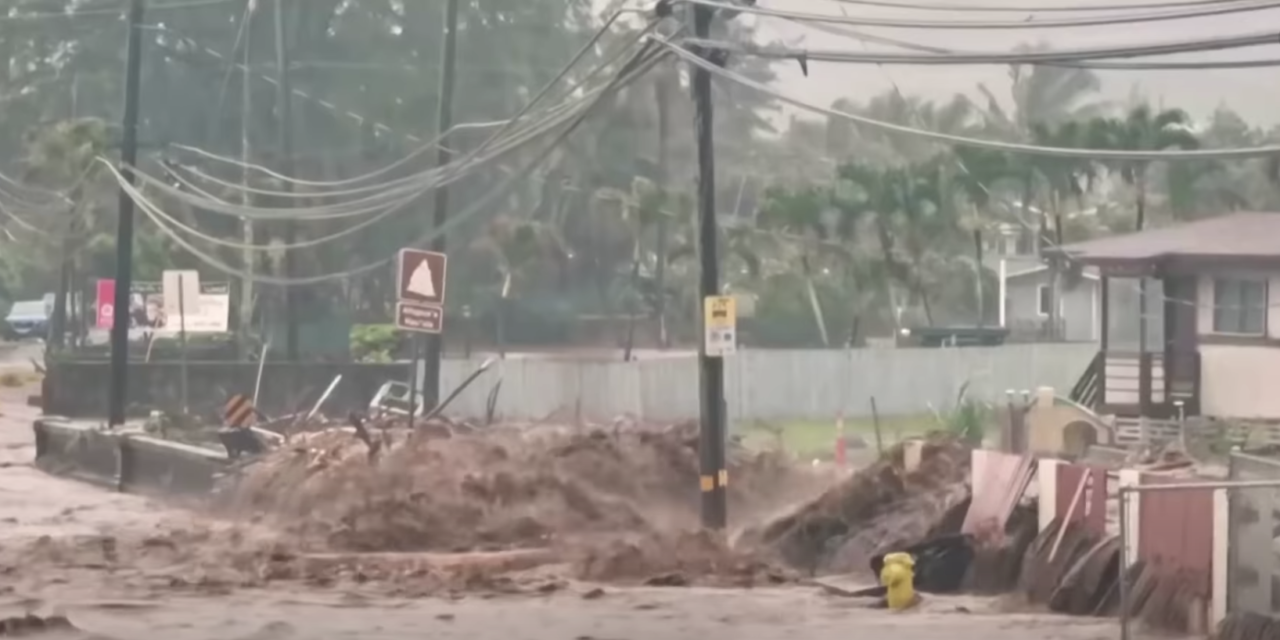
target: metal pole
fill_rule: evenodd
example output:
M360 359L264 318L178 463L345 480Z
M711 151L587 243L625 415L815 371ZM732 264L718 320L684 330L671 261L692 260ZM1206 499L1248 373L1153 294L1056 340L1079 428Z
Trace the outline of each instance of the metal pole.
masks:
M129 324L129 305L132 282L132 257L134 202L125 189L121 188L118 199L118 221L116 245L116 271L111 342L111 377L109 389L108 426L123 426L127 399ZM142 53L142 24L144 17L144 0L131 0L128 16L129 31L127 44L124 112L122 129L121 170L123 176L130 184L134 183L133 167L136 163Z
M274 4L276 61L277 71L278 142L280 155L279 164L282 174L293 177L292 95L288 54L285 39L285 14L283 6L285 0L277 0ZM291 362L299 360L298 312L295 292L292 285L285 285L286 355ZM284 271L287 277L297 277L295 250L284 250ZM284 227L284 243L289 246L296 241L296 220L286 220ZM280 186L284 192L291 192L293 184L285 179Z
M457 45L457 32L459 12L459 0L447 0L444 19L445 30L442 51L441 75L438 93L437 135L442 135L452 127L454 94L456 81ZM442 334L430 334L425 337L425 363L423 389L425 404L431 407L437 406L439 400L442 357ZM440 186L435 190L433 207L435 228L442 228L447 221L449 205L449 191L447 186ZM436 167L443 167L451 162L450 140L442 140L437 149ZM446 237L442 232L431 242L431 250L443 253L446 249Z
M243 166L241 179L243 188L241 202L247 208L253 205L253 197L249 190L251 170L249 166L251 158L251 145L250 140L252 101L252 79L250 73L252 30L252 20L256 10L257 0L247 0L245 16L242 69L241 159ZM241 357L248 359L251 352L249 342L252 328L254 276L256 262L255 253L251 248L254 243L254 231L252 219L246 216L242 221L243 239L246 247L242 253L243 268L245 273L240 293L240 316L239 320L240 348Z
M417 412L419 377L418 373L420 357L420 349L421 345L419 336L415 333L410 336L410 351L409 408L408 427L411 431L415 425L415 420Z
M183 414L189 414L189 385L186 326L185 315L184 276L179 272L178 279L178 299L180 347L181 403Z
M1130 562L1129 555L1129 527L1128 514L1129 492L1123 486L1119 493L1119 508L1120 530L1119 534L1121 542L1119 558L1118 589L1119 594L1120 620L1120 640L1129 640L1130 636L1129 621L1129 579L1128 570Z
M700 471L702 486L702 525L710 529L723 529L727 523L725 452L724 377L723 358L708 356L705 341L699 355L700 362L702 395L700 439ZM695 104L695 127L697 138L698 179L699 247L701 271L700 292L703 300L720 294L717 247L717 229L715 213L714 119L710 72L700 67L694 67L692 78L692 91ZM694 35L698 38L708 38L714 12L711 7L699 5L693 7Z

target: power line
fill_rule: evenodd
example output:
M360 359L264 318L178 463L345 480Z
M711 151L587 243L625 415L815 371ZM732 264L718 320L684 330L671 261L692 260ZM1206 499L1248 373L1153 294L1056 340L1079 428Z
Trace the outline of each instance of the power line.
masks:
M93 16L123 16L127 9L122 7L117 9L83 9L64 12L48 12L16 13L5 15L0 15L0 23L71 19ZM161 2L151 4L147 7L147 11L185 10L230 3L238 0L188 0L181 2Z
M1280 4L1271 0L1203 9L1172 12L1147 13L1115 16L1102 16L1049 20L996 21L976 22L971 21L941 20L930 21L826 15L730 4L713 0L679 0L685 3L728 11L810 22L820 22L889 28L956 30L1014 30L1116 25L1197 18L1278 8Z
M1177 0L1155 3L1092 5L1001 6L995 5L943 5L903 1L899 2L880 0L828 0L841 4L927 11L960 12L1032 13L1051 12L1082 12L1157 9L1184 6L1205 6L1239 4L1243 0Z
M484 196L475 200L464 210L452 216L442 227L432 228L405 246L422 246L441 233L446 233L483 211L491 210L501 197L506 196L517 181L524 178L549 157L554 150L589 116L593 109L604 102L604 98L612 95L651 69L667 55L647 47L637 53L613 79L609 88L596 96L589 109L585 110L535 157L527 162L518 170L509 175ZM189 241L168 227L162 218L154 215L153 204L135 190L134 196L142 210L150 216L163 233L202 262L218 270L240 278L274 285L303 285L348 278L382 268L394 261L394 255L344 271L315 276L296 278L282 278L254 275L231 266L197 248ZM109 166L109 170L117 174L119 180L123 179L116 168Z
M1204 51L1214 51L1276 44L1280 42L1280 35L1274 32L1198 40L1187 40L1136 46L1046 51L953 53L944 55L914 55L884 52L867 53L838 50L820 50L732 43L723 41L687 38L683 41L690 45L770 58L873 64L929 65L1022 64L1047 64L1100 59L1145 57Z
M1207 61L1168 61L1160 62L1091 60L1080 62L1056 61L1032 63L1044 66L1104 70L1127 71L1200 70L1262 68L1280 66L1280 58L1260 59ZM799 23L823 32L855 40L860 42L881 44L909 50L942 55L964 55L968 56L983 55L979 52L941 48L900 39L870 34L850 28L831 25ZM884 62L872 62L878 65L888 64Z
M735 83L751 88L798 107L822 115L849 120L857 124L895 133L909 135L964 147L984 148L996 151L1044 156L1105 160L1158 161L1177 160L1238 159L1280 155L1280 145L1230 149L1175 150L1157 151L1086 149L1058 147L1049 147L987 140L924 130L882 121L842 111L818 106L776 91L763 84L707 61L679 46L657 36L649 36L681 58Z
M454 125L405 157L388 166L363 176L335 181L304 181L289 177L256 165L247 165L235 159L216 155L193 147L176 146L222 163L258 171L277 179L319 188L342 187L367 181L402 165L435 147L452 132L467 128L494 127L500 128L477 148L472 150L464 160L472 159L504 135L516 123L530 113L531 109L546 98L567 75L595 46L601 36L611 28L620 13L610 18L558 73L512 118L488 123L475 123ZM580 94L561 104L544 110L545 122L553 115L562 116L577 105L582 104L603 89L582 89L585 85L603 71L612 66L641 41L653 25L626 39L623 45L615 48L582 77L575 79L564 93L569 95ZM376 191L384 192L392 186L411 181L424 174L420 173L409 177L367 186L313 193L305 197L320 195L332 197ZM233 184L193 170L200 178L231 188L238 188ZM275 196L288 196L285 192L254 189L256 193Z

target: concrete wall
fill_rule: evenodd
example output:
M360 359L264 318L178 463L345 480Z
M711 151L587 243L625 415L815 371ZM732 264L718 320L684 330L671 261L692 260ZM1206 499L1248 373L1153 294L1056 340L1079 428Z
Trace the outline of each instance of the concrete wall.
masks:
M1096 351L1094 344L1026 344L987 348L937 349L758 350L741 352L726 362L728 410L732 419L831 419L842 410L848 417L870 416L870 397L875 397L880 415L910 414L952 407L959 388L968 380L971 396L1003 402L1006 389L1033 390L1041 385L1070 390ZM659 358L629 363L573 360L555 361L523 357L500 361L453 404L452 414L482 416L489 391L500 378L499 413L512 418L540 418L559 411L606 419L626 412L657 420L674 420L698 416L699 385L696 357ZM332 413L365 405L380 384L389 379L407 380L405 365L310 364L301 366L268 365L263 384L264 409L270 413L298 405L299 388L311 389L304 397L314 401L337 372L345 376L329 407ZM107 364L58 364L49 373L55 388L50 413L74 416L105 416ZM230 393L251 393L255 372L252 364L191 364L190 385L194 410L215 411ZM176 407L180 376L178 364L133 364L130 397L139 410L151 405ZM479 360L447 360L443 375L444 389L452 389L479 364Z

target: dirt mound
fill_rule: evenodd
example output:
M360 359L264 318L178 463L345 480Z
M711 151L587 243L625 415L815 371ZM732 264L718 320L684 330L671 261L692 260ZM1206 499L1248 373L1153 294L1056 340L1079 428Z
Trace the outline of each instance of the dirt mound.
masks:
M791 582L797 578L794 574L763 561L759 555L730 547L718 534L703 531L671 535L637 536L613 540L601 545L589 546L574 562L574 576L580 579L605 582L637 582L652 586L683 586L695 582L720 586L750 587Z
M919 469L908 474L904 467L904 445L894 446L876 462L792 513L747 534L743 539L769 548L791 566L814 573L863 570L870 556L891 546L917 541L929 534L946 533L939 530L938 523L968 497L967 483L970 466L970 448L958 439L947 434L933 434L924 442Z
M370 461L367 446L346 429L300 435L295 441L245 469L233 486L224 487L220 507L246 514L265 516L271 523L328 549L355 551L434 551L449 552L559 546L579 538L598 541L600 534L650 535L655 540L670 532L696 528L699 491L696 425L583 430L568 428L491 429L443 438L420 432L408 437L391 435L376 460ZM729 473L731 510L776 508L799 490L816 484L811 470L790 464L775 454L755 454L734 450Z

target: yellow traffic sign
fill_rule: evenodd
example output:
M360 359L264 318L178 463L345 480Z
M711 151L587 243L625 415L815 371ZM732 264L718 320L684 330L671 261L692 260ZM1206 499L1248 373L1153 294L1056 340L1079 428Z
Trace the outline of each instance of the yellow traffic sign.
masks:
M737 311L736 299L732 296L709 296L704 299L704 348L707 355L713 357L721 357L732 354L736 351L736 333Z

